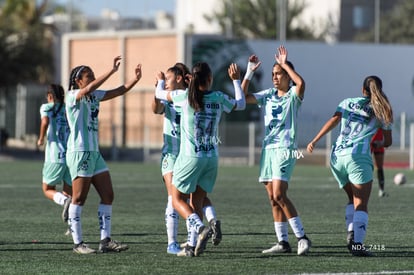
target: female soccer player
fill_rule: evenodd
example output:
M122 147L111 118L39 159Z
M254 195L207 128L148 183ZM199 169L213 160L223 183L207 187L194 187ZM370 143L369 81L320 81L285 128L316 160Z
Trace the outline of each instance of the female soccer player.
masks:
M46 136L45 157L42 174L43 179L42 187L44 195L49 199L54 201L57 204L63 206L62 217L63 221L67 222L68 209L71 199L72 190L71 185L71 178L66 163L66 152L69 129L65 113L64 94L63 86L56 84L52 84L48 86L46 97L48 102L41 105L40 109L41 121L39 139L38 137L37 146L43 146ZM56 185L63 182L63 187L62 192L56 191Z
M372 186L373 176L373 163L369 145L378 128L382 128L384 138L383 147L389 147L392 143L392 133L391 129L393 121L393 114L391 106L387 98L382 89L382 82L380 78L376 76L369 76L364 79L362 90L362 97L344 99L338 106L332 118L330 118L311 142L307 146L307 151L312 152L317 142L327 133L340 123L340 133L335 143L332 148L330 165L332 173L338 182L340 187L346 192L349 201L345 210L346 225L348 233L347 236L348 248L353 256L372 256L371 252L367 250L364 244L368 222L368 204Z
M165 218L168 242L167 253L176 254L181 251L181 247L177 240L179 215L172 205L172 182L173 168L177 157L179 153L180 141L180 122L181 112L179 108L174 106L173 102L162 101L154 97L152 104L152 109L155 114L164 114L163 134L164 144L162 149L161 168L164 182L166 186L168 197L165 213ZM177 63L167 70L165 74L160 71L157 75L157 81L164 81L165 84L163 88L169 91L176 91L183 94L188 87L190 71L184 63ZM221 240L221 231L220 222L216 217L216 212L210 200L206 196L203 212L206 216L207 220L210 224L213 244L217 245Z
M112 202L114 198L114 194L109 170L99 150L98 135L98 121L99 105L101 101L109 100L127 93L141 78L141 64L137 65L134 70L134 78L125 84L111 90L97 90L106 80L119 69L121 57L114 57L113 68L96 79L93 72L88 66L81 65L73 69L70 75L70 82L65 102L70 131L68 143L67 162L72 179L72 186L73 192L72 201L69 207L69 223L74 243L74 253L88 254L97 252L84 244L81 223L81 217L82 209L92 183L101 199L98 209L98 216L101 239L98 251L102 252L121 251L126 250L128 246L111 239Z
M311 247L311 242L306 235L300 218L293 203L287 196L288 184L296 164L297 148L296 138L297 126L297 115L303 99L305 90L305 83L301 76L295 71L293 65L287 60L288 52L284 46L280 46L275 57L276 62L273 66L272 77L274 87L252 94L248 94L248 86L255 70L261 65L256 55L249 57L248 68L242 84L247 104L257 104L264 108L265 135L262 147L259 182L264 183L272 209L275 231L278 241L273 247L262 251L262 253L291 253L291 247L288 241L288 222L291 227L298 241L297 255L306 255Z
M194 232L193 236L198 236L197 240L193 237L183 250L176 255L181 256L198 256L204 251L209 235L210 228L202 223L204 201L207 193L212 192L217 175L218 163L218 127L222 112L230 112L234 110L245 110L245 100L240 85L240 72L236 64L231 64L228 70L229 75L233 82L235 90L235 100L220 91L211 91L213 76L208 63L203 62L193 65L189 88L184 94L173 91L163 92L163 80L158 81L155 97L172 102L181 109L181 123L180 127L181 135L180 151L173 170L173 181L172 196L173 206L182 217L186 219L190 231ZM191 204L187 202L191 195Z
M384 140L383 133L381 128L379 128L376 133L373 137L371 143L371 151L374 157L374 164L377 171L378 187L379 187L378 196L381 197L385 197L389 195L385 192L385 186L384 165L384 161L385 149L383 145L384 144Z

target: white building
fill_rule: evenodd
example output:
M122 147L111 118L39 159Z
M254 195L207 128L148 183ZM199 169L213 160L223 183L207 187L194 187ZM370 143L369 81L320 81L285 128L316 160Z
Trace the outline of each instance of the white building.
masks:
M219 11L222 7L222 0L176 0L176 4L175 23L178 30L183 30L190 31L196 34L216 34L221 33L220 25L216 24L208 22L205 18L205 15L211 16L214 11ZM293 23L296 24L301 24L312 25L316 27L315 32L317 35L321 32L323 25L327 23L328 21L332 23L335 29L337 29L339 24L340 8L340 0L304 0L306 7L302 17ZM327 38L330 42L335 39L334 34L332 36ZM274 0L280 2L285 0ZM251 16L261 16L259 14Z

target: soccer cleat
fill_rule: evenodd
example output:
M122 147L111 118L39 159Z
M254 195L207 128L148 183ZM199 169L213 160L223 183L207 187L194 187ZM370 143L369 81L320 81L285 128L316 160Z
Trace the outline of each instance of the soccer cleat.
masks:
M221 227L221 223L220 220L214 220L214 219L210 221L210 236L212 237L212 241L213 245L217 246L221 241L222 237Z
M297 254L300 255L306 255L308 253L311 246L311 241L305 236L299 239L298 242L298 247Z
M64 236L71 236L71 231L69 227L64 234L66 235Z
M96 253L96 250L89 248L88 245L83 242L80 243L74 246L73 251L78 254L92 254Z
M176 242L174 242L170 244L167 247L167 253L172 254L176 254L180 252L181 250L180 245Z
M374 255L369 251L366 248L363 244L359 243L352 243L350 247L351 247L350 251L353 256L362 257L370 257Z
M71 197L68 197L64 202L63 206L62 215L62 220L66 223L68 220L68 212L71 201Z
M200 256L198 255L202 254L206 247L209 237L210 228L205 226L201 226L199 230L199 234L197 240L197 242L194 253L195 256Z
M194 257L194 247L187 245L183 248L183 249L176 254L177 256L184 257Z
M128 245L124 244L121 244L121 243L111 239L111 238L108 237L100 241L98 252L104 253L111 252L119 252L127 250L129 248Z
M347 234L347 247L349 251L351 251L351 247L353 243L354 239L354 231L348 231Z
M292 251L290 245L287 241L280 241L270 248L262 251L262 253L289 253Z
M388 197L388 193L387 193L383 190L379 190L378 196L381 198L382 197Z

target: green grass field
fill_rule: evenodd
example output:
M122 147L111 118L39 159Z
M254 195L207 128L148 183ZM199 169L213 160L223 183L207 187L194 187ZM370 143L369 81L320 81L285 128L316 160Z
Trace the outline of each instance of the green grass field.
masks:
M16 161L12 162L0 162L0 274L224 274L279 274L328 273L407 274L414 274L413 199L413 171L404 171L409 181L403 186L396 186L392 183L392 177L398 170L386 169L386 189L391 196L381 199L377 197L378 188L375 183L370 202L370 214L366 244L377 256L370 258L355 258L350 255L345 246L344 206L346 202L345 193L337 188L328 168L316 166L297 166L290 184L289 195L298 209L307 233L314 245L307 256L296 256L296 240L291 232L289 238L295 253L274 255L265 255L260 252L276 242L271 213L263 186L257 182L258 167L220 167L218 180L214 192L210 195L222 224L223 239L219 246L208 245L206 252L199 257L187 258L166 254L166 239L164 217L166 194L157 165L133 163L109 163L116 196L113 208L113 238L129 244L131 249L121 253L111 254L77 255L72 252L72 238L64 235L67 226L60 219L61 208L44 197L41 190L41 175L42 161ZM96 215L98 200L95 190L91 189L83 214L83 228L85 240L93 248L97 248L99 237ZM185 221L180 219L180 240L186 240Z

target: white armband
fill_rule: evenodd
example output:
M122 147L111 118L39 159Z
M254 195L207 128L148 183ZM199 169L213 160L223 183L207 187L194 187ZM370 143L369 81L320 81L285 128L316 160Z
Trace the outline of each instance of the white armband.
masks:
M156 89L155 93L155 97L158 99L163 100L167 100L167 93L164 89L164 80L158 80Z
M244 79L246 79L250 81L254 74L254 71L251 69L257 64L253 62L251 62L249 61L247 65L246 74L245 73Z
M235 91L235 99L236 103L235 110L244 110L246 106L246 102L244 94L241 87L241 84L240 80L233 80L233 83Z

